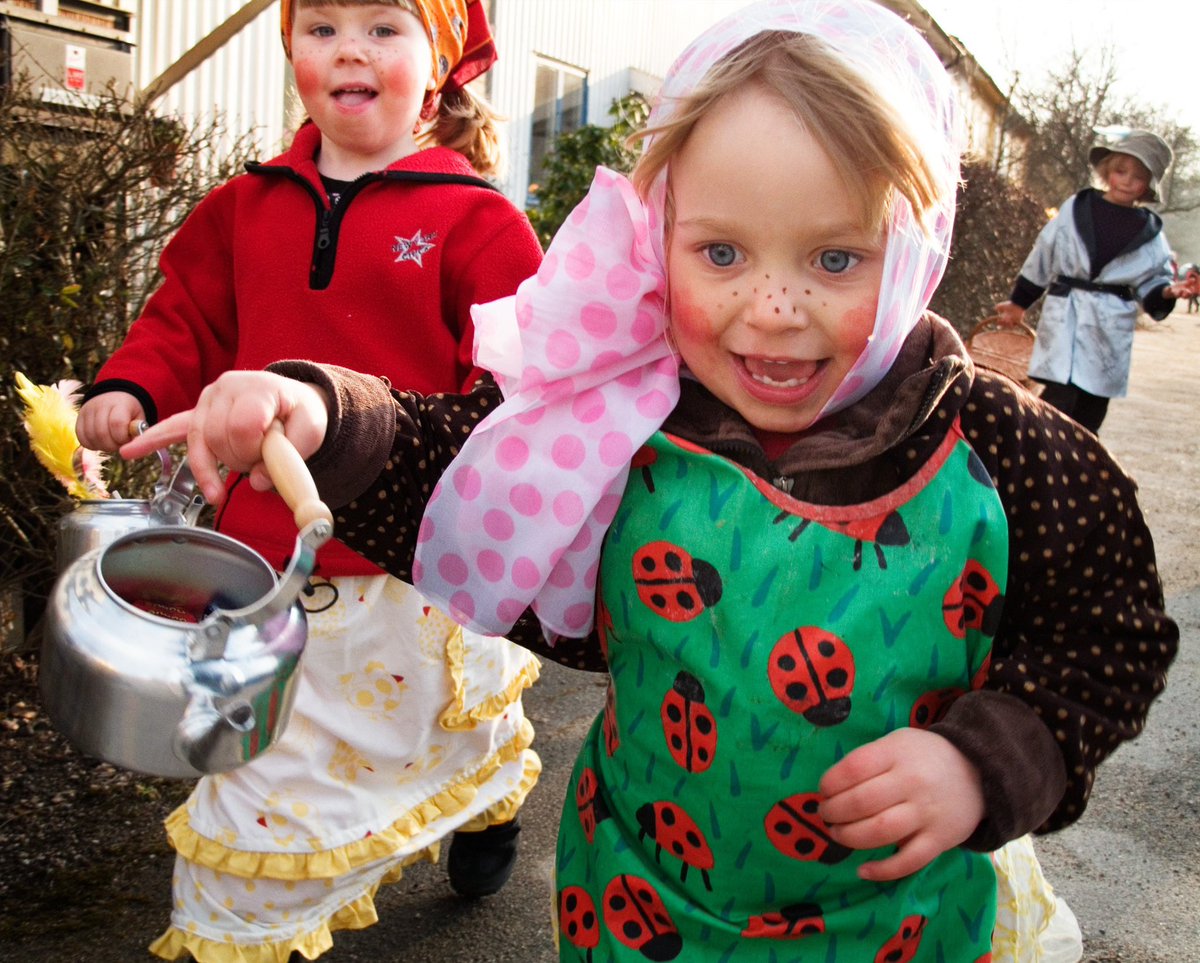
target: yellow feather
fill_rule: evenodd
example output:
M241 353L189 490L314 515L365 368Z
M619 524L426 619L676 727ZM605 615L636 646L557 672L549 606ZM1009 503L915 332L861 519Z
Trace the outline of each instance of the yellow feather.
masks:
M77 412L74 402L75 396L69 389L75 386L66 382L56 386L35 385L20 372L15 372L17 391L25 406L24 425L29 435L31 449L39 461L64 487L71 496L78 498L92 498L106 494L80 478L76 472L73 459L79 444L75 431Z

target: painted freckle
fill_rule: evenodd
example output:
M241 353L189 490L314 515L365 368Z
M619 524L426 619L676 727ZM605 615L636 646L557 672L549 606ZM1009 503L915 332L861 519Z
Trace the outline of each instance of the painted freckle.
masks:
M805 289L805 293L806 295L810 295L812 294L811 289Z

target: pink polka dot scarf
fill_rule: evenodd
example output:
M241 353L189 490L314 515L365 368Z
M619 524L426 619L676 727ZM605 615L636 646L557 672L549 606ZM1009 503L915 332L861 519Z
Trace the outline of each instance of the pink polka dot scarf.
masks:
M600 167L588 194L553 239L539 273L522 284L515 296L475 308L476 362L494 372L506 401L475 430L436 487L422 523L414 571L416 587L465 626L486 634L503 634L531 604L549 638L583 636L591 629L600 547L624 490L631 457L664 420L679 399L678 363L668 344L663 233L666 174L660 176L644 201L622 175ZM887 96L941 176L941 204L923 231L904 199L897 200L889 223L883 280L874 330L863 353L827 405L825 414L852 404L874 387L890 367L943 275L950 238L960 145L953 92L938 58L912 27L869 0L763 0L720 22L694 41L671 67L649 121L651 127L670 119L678 99L692 91L714 64L758 32L784 30L817 35L841 54L881 96Z

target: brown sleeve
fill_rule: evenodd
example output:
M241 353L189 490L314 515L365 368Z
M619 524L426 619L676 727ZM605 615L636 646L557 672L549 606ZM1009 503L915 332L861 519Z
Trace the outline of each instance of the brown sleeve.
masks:
M307 463L323 499L334 509L340 508L363 493L381 473L390 453L396 430L396 415L387 380L336 366L303 361L286 360L267 366L269 371L293 379L313 384L323 390L329 402L329 422L322 446L308 459Z
M981 778L987 815L964 845L973 850L990 851L1041 826L1059 803L1067 783L1063 757L1051 733L1027 704L1010 694L985 689L971 692L955 700L944 718L930 729L948 739L978 768Z
M1037 829L1056 830L1078 819L1086 807L1097 766L1121 743L1141 733L1150 705L1165 687L1167 669L1177 652L1179 628L1165 612L1152 539L1137 503L1136 486L1097 438L1005 378L980 371L962 410L963 430L997 487L1009 523L1009 569L1006 598L985 689L1020 699L1053 738L1065 767L1066 786L1056 804ZM1021 812L1035 813L1034 800L1050 795L1057 775L1036 762L1038 754L1021 751L996 732L996 767L1023 768L1044 784L1008 813L990 813L993 832L1006 821L1019 828ZM990 783L1003 796L1015 798L1020 787L994 774ZM962 745L975 746L980 757L986 754L986 741L972 742L961 736ZM986 740L991 723L981 715L978 740ZM990 763L982 763L986 791Z

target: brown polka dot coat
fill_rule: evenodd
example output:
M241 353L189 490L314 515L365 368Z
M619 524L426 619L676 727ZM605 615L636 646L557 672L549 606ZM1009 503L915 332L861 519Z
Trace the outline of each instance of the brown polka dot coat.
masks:
M956 417L997 488L1009 523L1009 580L985 688L960 697L934 730L949 739L979 768L989 814L966 845L990 850L1031 830L1056 830L1078 819L1087 804L1096 768L1120 743L1141 733L1151 701L1162 691L1178 642L1178 629L1166 613L1150 534L1137 504L1136 485L1095 437L1001 375L974 368L952 327L930 314L916 327L888 376L862 402L822 420L771 462L749 426L696 382L685 379L681 401L663 428L739 463L802 500L819 504L853 504L883 495L908 479L940 443ZM323 385L332 400L326 444L309 461L323 495L334 507L340 538L399 578L409 578L416 531L429 491L468 434L501 400L495 384L484 380L469 396L417 396L389 391L385 381L330 366L283 361L272 370ZM528 612L509 637L564 665L602 671L605 666L596 637L547 644Z

